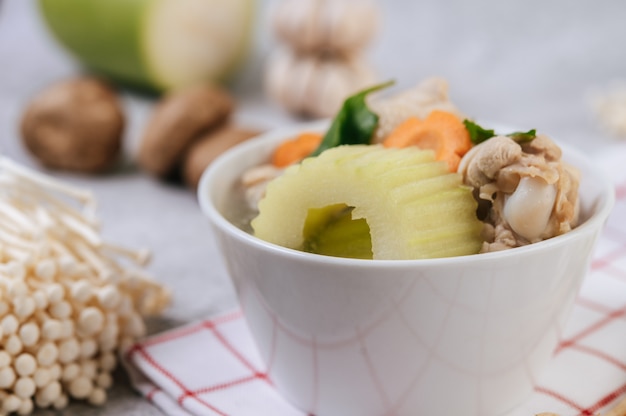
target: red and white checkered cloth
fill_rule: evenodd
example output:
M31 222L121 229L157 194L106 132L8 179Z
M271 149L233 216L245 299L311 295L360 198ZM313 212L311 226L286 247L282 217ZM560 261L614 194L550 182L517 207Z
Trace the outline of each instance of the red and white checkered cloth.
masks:
M626 145L620 145L598 158L616 183L616 205L598 244L590 274L585 281L551 364L528 401L506 416L528 416L547 411L564 415L596 415L607 410L626 393ZM304 415L294 408L277 393L264 372L264 367L239 310L231 311L184 327L153 336L134 346L126 355L126 362L136 388L169 415Z

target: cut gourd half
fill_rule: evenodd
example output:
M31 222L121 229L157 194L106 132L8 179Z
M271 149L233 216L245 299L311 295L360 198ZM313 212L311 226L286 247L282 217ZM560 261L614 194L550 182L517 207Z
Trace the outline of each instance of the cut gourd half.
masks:
M177 87L208 80L223 81L242 61L247 50L254 12L253 2L249 0L158 0L146 16L145 43L146 58L156 79L161 85Z
M55 37L89 69L129 85L157 91L166 91L187 86L194 83L222 81L231 77L244 60L249 48L252 35L256 3L252 0L39 0L42 16Z
M251 222L254 233L258 238L284 247L333 256L387 260L396 259L420 259L468 255L478 253L482 245L482 224L476 217L476 202L469 187L464 186L460 174L448 172L445 162L436 161L433 151L412 147L400 149L387 148L377 145L350 145L333 148L291 167L268 185L265 197L259 202L259 215Z

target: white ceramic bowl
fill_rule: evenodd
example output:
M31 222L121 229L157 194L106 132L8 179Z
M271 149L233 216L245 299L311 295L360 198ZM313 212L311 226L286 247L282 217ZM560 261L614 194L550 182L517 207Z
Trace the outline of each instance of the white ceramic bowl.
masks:
M528 397L557 344L559 335L589 265L594 245L614 203L613 186L589 160L571 149L564 148L564 158L582 171L581 193L584 222L573 231L550 240L507 251L445 259L394 261L343 259L305 253L266 243L237 228L223 216L232 208L233 189L244 169L265 162L276 144L304 129L324 129L325 123L268 133L230 150L213 163L203 175L198 189L200 205L212 224L246 318L272 380L282 395L302 410L319 416L330 415L443 415L486 416L502 414Z

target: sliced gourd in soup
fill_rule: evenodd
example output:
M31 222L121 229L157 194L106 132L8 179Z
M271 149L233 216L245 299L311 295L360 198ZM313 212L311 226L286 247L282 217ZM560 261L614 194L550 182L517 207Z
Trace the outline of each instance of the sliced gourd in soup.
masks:
M476 203L469 188L463 185L460 174L448 172L445 162L436 162L432 151L415 148L393 149L375 145L351 145L333 148L291 167L281 176L269 184L265 196L259 204L259 215L251 222L254 233L258 238L284 247L339 257L385 259L419 259L477 254L482 244L481 232L482 224L476 217Z

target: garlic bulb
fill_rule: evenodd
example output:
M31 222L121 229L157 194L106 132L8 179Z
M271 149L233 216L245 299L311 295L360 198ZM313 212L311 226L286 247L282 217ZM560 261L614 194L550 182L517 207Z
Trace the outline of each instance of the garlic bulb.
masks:
M376 79L373 73L360 56L361 52L370 41L377 29L378 23L378 11L373 0L283 0L274 13L274 32L283 45L283 49L277 50L269 59L266 69L267 75L265 81L267 93L291 113L314 117L330 117L336 113L345 98L357 91L374 83Z
M279 103L293 113L316 117L330 117L338 111L344 99L359 90L375 82L376 78L373 71L357 56L344 57L301 55L294 53L287 49L280 49L273 54L268 62L268 70L265 84L268 94Z
M346 53L361 49L369 42L377 30L378 24L378 11L373 2L369 0L285 0L279 6L274 15L274 30L279 39L294 49L303 52L313 52L326 51L342 53Z

